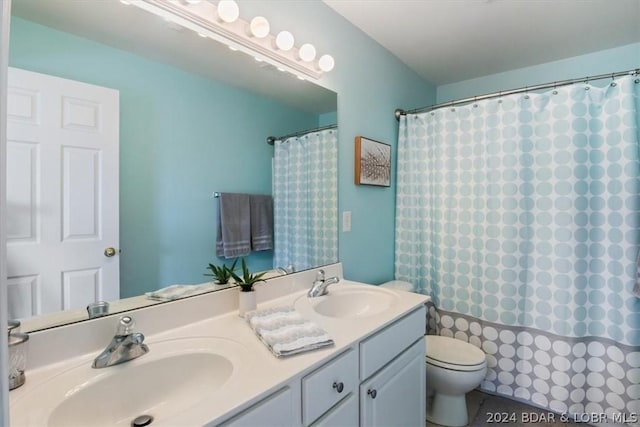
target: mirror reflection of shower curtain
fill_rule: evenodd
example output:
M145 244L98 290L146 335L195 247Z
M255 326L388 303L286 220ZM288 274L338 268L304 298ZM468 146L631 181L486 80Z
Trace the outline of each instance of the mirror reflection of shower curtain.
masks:
M301 136L289 138L283 141L277 140L274 145L273 180L274 214L274 233L275 243L274 268L292 265L297 271L337 262L337 238L338 222L337 199L337 129L328 129L321 131L315 131Z
M410 281L432 296L430 332L457 338L479 346L487 355L489 370L481 388L569 415L569 420L590 421L588 414L607 414L609 419L623 424L625 415L640 413L640 299L633 295L640 238L640 172L638 134L640 84L636 77L624 77L602 88L581 83L538 94L515 94L459 107L406 116L401 119L398 154L395 278Z

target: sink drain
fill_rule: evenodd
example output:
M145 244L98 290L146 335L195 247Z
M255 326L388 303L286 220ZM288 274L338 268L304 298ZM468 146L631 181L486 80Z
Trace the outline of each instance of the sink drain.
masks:
M153 421L154 420L153 416L149 415L143 415L136 417L131 423L131 427L142 427L150 425Z

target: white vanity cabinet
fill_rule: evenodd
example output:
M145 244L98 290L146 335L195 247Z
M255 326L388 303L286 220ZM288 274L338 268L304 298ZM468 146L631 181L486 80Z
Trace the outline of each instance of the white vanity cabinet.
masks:
M301 426L330 427L420 426L424 425L426 417L425 347L423 337L425 326L426 308L421 306L373 334L352 345L339 354L312 371L290 379L286 386L219 425L226 427Z
M291 427L298 426L299 412L299 394L296 389L290 386L286 386L233 417L218 426L223 427Z
M425 348L423 337L425 327L426 309L424 306L413 311L357 344L358 351L350 350L335 358L304 378L302 384L303 410L303 425L324 426L417 426L425 424L426 414ZM345 397L336 392L336 386L344 381L343 394L354 393ZM316 417L324 413L323 417L311 424Z

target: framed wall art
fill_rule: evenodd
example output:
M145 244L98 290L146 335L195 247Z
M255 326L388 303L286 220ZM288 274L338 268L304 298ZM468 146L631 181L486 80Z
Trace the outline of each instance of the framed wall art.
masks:
M362 136L355 137L355 183L358 185L368 185L390 187L391 169L391 146Z

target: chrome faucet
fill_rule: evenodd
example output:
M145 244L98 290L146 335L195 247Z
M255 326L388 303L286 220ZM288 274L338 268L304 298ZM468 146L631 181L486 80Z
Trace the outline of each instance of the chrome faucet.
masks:
M135 322L130 316L124 316L120 318L116 333L112 340L102 353L95 358L92 365L93 368L104 368L126 362L146 354L149 350L148 346L143 343L145 336L141 333L133 333Z
M341 280L337 277L332 277L325 279L325 274L324 270L319 270L314 281L312 286L308 293L308 297L312 298L325 295L328 293L328 287L333 284L337 283Z

